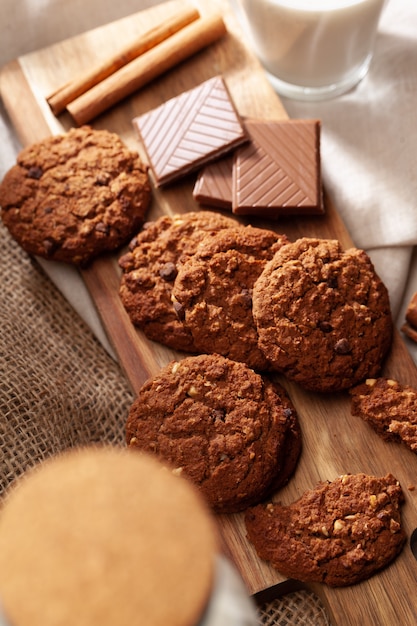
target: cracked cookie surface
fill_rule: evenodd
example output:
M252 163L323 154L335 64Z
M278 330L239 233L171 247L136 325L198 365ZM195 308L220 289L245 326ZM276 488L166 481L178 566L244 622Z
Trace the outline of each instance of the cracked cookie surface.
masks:
M220 232L208 240L203 240L194 254L181 265L173 286L173 296L184 318L184 323L191 333L198 352L217 353L234 360L244 362L256 370L268 370L269 363L258 346L258 335L252 313L252 296L253 286L266 264L283 244L289 241L286 236L264 229L242 226Z
M12 235L26 252L49 259L84 266L93 258L104 252L115 250L128 241L142 224L151 200L151 190L147 171L136 152L130 151L116 134L105 130L95 130L87 126L71 129L65 134L49 137L22 150L17 158L17 162L6 174L0 186L0 200L2 220Z
M305 582L321 582L336 587L352 585L368 578L389 564L401 552L406 536L402 526L400 508L404 500L403 492L397 480L390 474L380 478L362 474L344 475L331 482L320 483L316 488L305 492L298 500L288 506L272 503L254 506L245 513L245 522L248 535L260 558L270 562L277 570L286 576Z
M302 238L283 246L268 263L254 286L253 297L253 313L259 336L259 345L274 369L311 391L330 392L349 388L368 377L377 375L391 345L393 326L387 289L375 272L372 262L364 251L356 248L344 250L337 240Z
M122 269L122 275L119 292L123 304L132 322L141 329L149 339L160 342L173 349L188 352L196 352L192 336L175 311L171 297L174 281L178 271L178 265L182 257L193 254L199 242L205 237L226 228L234 227L239 223L235 220L211 211L198 211L170 216L163 216L152 222L147 222L139 234L131 241L128 252L119 259L119 264Z
M198 355L171 362L157 375L144 384L131 408L126 425L126 440L129 448L147 451L170 463L178 473L182 473L195 483L213 509L219 512L236 512L251 504L259 502L268 494L280 488L288 481L296 466L301 449L301 432L296 412L283 388L258 374L242 363L235 362L218 355Z

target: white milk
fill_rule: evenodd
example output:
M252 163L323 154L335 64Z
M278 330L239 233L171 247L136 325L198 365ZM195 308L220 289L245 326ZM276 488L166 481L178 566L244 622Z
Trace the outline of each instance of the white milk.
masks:
M286 95L300 97L336 95L348 89L358 82L367 72L371 58L378 22L385 0L236 0L251 38L254 50L278 91Z

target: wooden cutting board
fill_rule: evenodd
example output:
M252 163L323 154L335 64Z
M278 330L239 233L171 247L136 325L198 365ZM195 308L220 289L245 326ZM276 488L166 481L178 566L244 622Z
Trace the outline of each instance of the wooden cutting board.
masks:
M385 443L362 421L350 415L349 399L347 393L323 395L309 393L283 380L299 414L304 440L303 452L296 472L289 485L277 495L283 503L289 503L321 480L331 480L344 473L364 472L381 476L391 471L401 483L406 499L403 514L405 528L409 538L417 523L417 478L417 456L403 446ZM174 0L14 60L3 69L0 85L3 101L21 142L26 145L49 135L65 131L75 124L67 113L55 119L46 102L45 97L80 72L116 51L129 40L177 12L181 2ZM167 73L92 122L92 126L117 132L130 148L141 150L131 122L132 118L217 74L224 76L240 114L265 119L285 119L287 115L279 99L270 86L258 62L246 47L244 38L225 0L201 0L194 2L204 16L215 9L223 13L228 30L224 38ZM361 584L343 589L331 589L321 585L310 586L323 600L335 625L413 625L417 623L417 564L408 542L399 558L387 569ZM146 379L171 359L180 356L160 345L150 342L131 325L118 297L119 269L116 255L95 262L81 274L91 293L107 332L133 390L137 391ZM237 566L250 592L258 597L272 597L297 587L297 583L286 579L258 558L246 538L241 515L219 516L219 524L225 540L225 548ZM330 199L326 197L326 215L322 217L286 219L271 223L252 220L252 225L273 228L294 239L300 236L314 236L339 239L345 247L353 244ZM193 181L189 180L171 188L155 191L150 217L198 209L191 194ZM417 371L400 337L397 334L383 373L417 387Z

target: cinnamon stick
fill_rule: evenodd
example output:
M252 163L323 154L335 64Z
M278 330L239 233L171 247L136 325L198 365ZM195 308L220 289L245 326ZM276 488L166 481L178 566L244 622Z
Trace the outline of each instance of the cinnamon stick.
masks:
M191 23L139 57L135 59L108 77L68 104L67 109L75 121L79 125L87 123L100 114L152 80L223 36L227 31L222 18L218 14L207 17L202 17Z
M56 116L65 109L66 105L115 72L125 65L157 45L187 25L199 18L199 12L192 6L182 8L177 14L139 37L139 39L127 45L115 55L105 61L62 86L47 97L47 101Z

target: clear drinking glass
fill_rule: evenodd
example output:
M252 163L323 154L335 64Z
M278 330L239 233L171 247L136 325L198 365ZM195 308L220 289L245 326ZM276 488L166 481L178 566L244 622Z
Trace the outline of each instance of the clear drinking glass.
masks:
M335 96L345 92L357 84L367 73L371 60L380 16L386 0L232 0L232 4L242 22L253 49L264 67L276 91L283 96L305 100L319 100Z

